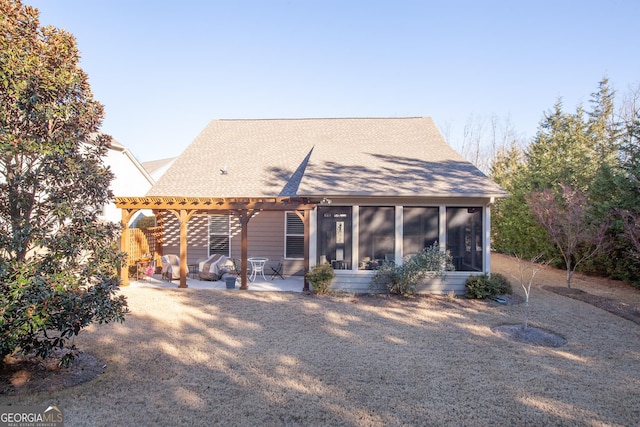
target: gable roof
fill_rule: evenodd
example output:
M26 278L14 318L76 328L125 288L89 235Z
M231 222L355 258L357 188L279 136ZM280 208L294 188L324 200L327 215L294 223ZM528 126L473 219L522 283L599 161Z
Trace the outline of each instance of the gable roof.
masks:
M430 117L409 118L270 119L264 120L212 120L148 192L147 196L224 197L404 196L425 197L504 197L507 193L449 146Z
M162 174L170 167L177 158L178 157L172 157L170 158L160 159L151 161L143 162L142 165L149 174L157 181Z

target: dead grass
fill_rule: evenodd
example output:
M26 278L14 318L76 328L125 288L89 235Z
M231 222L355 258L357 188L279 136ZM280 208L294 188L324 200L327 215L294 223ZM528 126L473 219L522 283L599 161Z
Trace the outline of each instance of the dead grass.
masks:
M539 273L531 296L531 323L563 336L568 342L559 348L540 347L503 339L491 328L521 322L524 305L454 299L444 296L404 300L395 298L370 296L319 297L293 293L124 288L133 312L125 323L92 328L78 339L76 345L107 364L103 374L89 382L61 390L0 397L0 404L55 404L64 411L66 425L344 425L349 426L438 425L635 425L640 415L640 327L633 322L583 302L546 291L543 286L564 286L564 272L547 268ZM616 283L603 287L593 278L579 277L574 287L600 296L640 304L640 291ZM493 254L493 270L509 276L517 268L511 259Z

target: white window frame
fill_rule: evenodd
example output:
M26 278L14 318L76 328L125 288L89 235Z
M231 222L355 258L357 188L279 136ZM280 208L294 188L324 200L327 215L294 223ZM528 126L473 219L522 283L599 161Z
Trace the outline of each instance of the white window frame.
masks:
M227 217L227 232L226 236L228 240L228 253L224 256L230 257L231 253L231 216L226 214L209 214L208 217L207 228L208 226L208 239L207 250L208 256L212 256L211 249L211 237L214 236L221 237L226 235L222 234L216 234L211 232L211 217Z
M285 259L289 259L296 260L304 259L304 223L300 217L299 217L295 211L285 211L284 220L284 253L283 255ZM303 243L303 253L302 257L297 257L293 258L291 257L287 257L287 244L289 236L296 237L302 237ZM302 234L294 233L288 233L288 215L293 215L297 218L302 222L303 230Z

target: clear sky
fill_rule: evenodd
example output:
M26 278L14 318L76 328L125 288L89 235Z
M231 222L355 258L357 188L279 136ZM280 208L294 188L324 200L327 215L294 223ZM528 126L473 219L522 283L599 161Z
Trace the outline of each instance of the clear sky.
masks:
M565 0L454 1L364 0L178 0L22 0L40 10L41 24L63 28L75 35L82 55L81 66L88 74L95 98L106 106L106 116L102 130L129 148L141 162L179 155L213 118L381 117L431 116L453 144L470 118L506 117L522 138L532 138L543 115L562 97L566 111L573 112L578 104L586 104L604 75L620 94L640 84L640 0L569 1Z

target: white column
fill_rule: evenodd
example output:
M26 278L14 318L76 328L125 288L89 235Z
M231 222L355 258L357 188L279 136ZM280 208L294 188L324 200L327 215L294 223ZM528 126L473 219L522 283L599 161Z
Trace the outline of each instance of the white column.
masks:
M441 250L446 250L447 233L446 232L446 206L442 205L439 208L439 246Z
M358 271L359 253L359 206L357 205L352 207L352 240L351 238L352 246L352 254L351 271Z
M310 211L309 226L309 260L309 264L310 268L316 265L317 255L317 207Z
M490 260L491 256L490 252L491 246L491 203L484 206L483 225L484 236L483 247L484 262L483 271L490 274Z
M403 252L402 253L403 239L403 206L395 206L395 250L394 252L395 264L398 265L402 264Z

